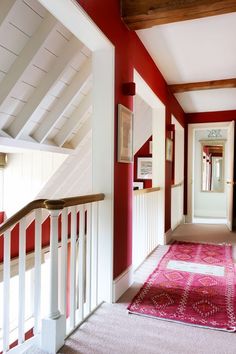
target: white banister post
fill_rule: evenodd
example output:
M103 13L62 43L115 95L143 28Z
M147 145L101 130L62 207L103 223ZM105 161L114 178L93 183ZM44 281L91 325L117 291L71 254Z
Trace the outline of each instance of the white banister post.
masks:
M50 270L49 275L50 273L49 295L49 310L48 317L52 319L56 319L60 316L60 312L58 306L58 218L60 211L61 210L51 210L49 211L50 215L50 224L51 222L50 229Z
M45 203L46 208L49 210L50 216L50 259L49 282L49 312L48 317L42 320L41 345L41 349L46 351L50 353L55 353L63 346L66 332L66 320L65 315L61 315L58 306L58 217L64 206L64 200L47 200Z

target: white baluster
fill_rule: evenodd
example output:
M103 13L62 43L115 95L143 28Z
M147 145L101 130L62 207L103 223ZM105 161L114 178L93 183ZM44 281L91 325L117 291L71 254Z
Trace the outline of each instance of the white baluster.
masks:
M61 246L61 277L60 298L60 309L61 313L66 315L66 310L67 280L67 269L68 249L68 208L63 208L61 219L62 223Z
M92 261L92 289L91 294L92 292L92 308L96 307L98 304L98 203L93 203L92 206L92 235L91 233L92 239L91 241L92 245L92 257L91 255Z
M92 227L91 208L91 204L89 204L86 209L87 213L87 223L86 242L86 310L87 314L91 312L91 235Z
M84 252L85 238L84 234L85 228L85 219L84 206L83 204L80 208L80 217L79 238L79 259L78 257L79 265L79 320L81 321L84 317L84 289L85 273L84 275L85 267L85 256Z
M41 259L42 237L42 210L40 209L36 209L35 212L35 263L34 274L35 278L34 287L34 335L38 334L40 331L41 309Z
M74 329L75 325L75 321L76 301L76 248L77 228L77 214L76 207L72 207L71 210L71 233L70 254L70 328Z
M10 230L7 230L4 235L4 260L3 281L3 352L7 352L9 348L9 338L10 324L10 320L9 315L10 317L9 309L10 287L10 252L11 248L10 243Z
M41 349L47 352L52 353L56 353L59 349L64 343L65 336L66 330L66 320L64 315L61 315L58 306L58 217L64 205L64 200L58 200L54 201L47 200L45 204L50 214L50 269L49 274L50 278L49 291L49 312L48 317L43 319L42 323L41 342Z
M60 211L61 210L50 210L50 224L51 222L50 231L50 283L49 288L50 292L49 311L48 317L52 319L57 319L60 315L60 313L58 307L58 218Z
M19 301L18 312L18 344L20 344L24 342L25 338L25 272L26 250L26 219L24 218L20 220L19 231L19 282L18 297Z

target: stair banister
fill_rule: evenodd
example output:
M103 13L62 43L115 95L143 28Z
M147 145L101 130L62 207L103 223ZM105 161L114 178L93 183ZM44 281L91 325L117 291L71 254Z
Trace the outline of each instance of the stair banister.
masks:
M58 219L59 215L63 209L65 204L64 200L46 200L44 203L49 212L50 218L50 261L49 284L49 312L47 318L42 319L41 347L45 350L50 353L56 353L59 348L64 344L64 339L66 335L66 316L61 314L58 307Z
M40 208L45 209L46 209L46 207L45 202L50 200L46 199L39 199L30 202L19 211L17 212L3 223L0 227L0 236L3 235L5 231L11 228L17 223L21 220L20 219L29 214L36 209ZM94 194L82 196L72 197L67 198L59 199L64 201L64 207L66 207L84 204L91 203L104 200L105 196L102 192L98 194Z
M41 338L41 349L51 353L56 352L63 345L66 334L66 298L68 237L68 216L74 209L74 215L71 219L71 237L77 235L77 213L79 209L80 218L79 237L79 248L80 256L72 263L77 264L80 275L78 279L79 285L79 312L77 317L78 308L76 303L73 310L70 314L72 321L70 328L72 330L91 312L91 271L94 271L93 282L93 292L97 293L97 258L98 236L97 232L98 214L98 206L96 202L104 200L105 195L101 193L97 194L74 197L55 200L41 199L33 201L28 204L1 225L0 230L0 237L4 236L4 260L3 279L4 283L3 292L3 351L7 352L12 341L10 338L9 308L9 302L11 271L11 232L15 225L19 222L19 255L18 259L19 267L19 280L21 280L21 286L19 286L19 296L22 304L25 300L25 289L26 253L26 216L34 211L35 224L34 269L35 278L34 287L34 334L36 342ZM42 241L42 209L47 209L50 217L50 249L49 300L49 312L47 318L41 319L40 300L41 286L41 263ZM24 306L19 310L18 319L18 346L26 344L25 337ZM60 289L58 285L58 218L60 213L61 215L62 230L61 239L61 276ZM97 304L97 295L93 297L93 309ZM75 295L77 288L72 296L72 302L75 303ZM86 255L83 251L86 244ZM86 262L86 275L85 272L85 260ZM84 295L86 291L86 302ZM91 258L93 261L91 265Z

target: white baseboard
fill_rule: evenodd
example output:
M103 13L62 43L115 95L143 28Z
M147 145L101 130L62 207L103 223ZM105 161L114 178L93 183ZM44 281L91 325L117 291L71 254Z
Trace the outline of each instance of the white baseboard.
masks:
M180 221L179 221L173 226L172 224L171 230L172 228L172 232L179 226L185 223L185 216L183 215ZM169 229L168 233L170 231Z
M165 233L165 244L169 244L172 238L171 235L172 237L172 232L173 232L171 228Z
M193 223L192 222L192 216L190 215L184 215L184 223L189 224Z
M120 275L115 279L113 281L113 302L116 302L122 295L132 284L134 280L133 277L133 269L131 265L129 268L128 268Z

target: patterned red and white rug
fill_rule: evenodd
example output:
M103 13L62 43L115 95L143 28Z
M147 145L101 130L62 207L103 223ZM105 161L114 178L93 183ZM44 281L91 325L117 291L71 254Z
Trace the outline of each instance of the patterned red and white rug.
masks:
M128 311L131 313L193 325L232 332L236 332L236 276L234 264L232 258L232 245L214 245L193 243L175 242L169 249L160 262L158 266L149 277L141 289L128 307Z

